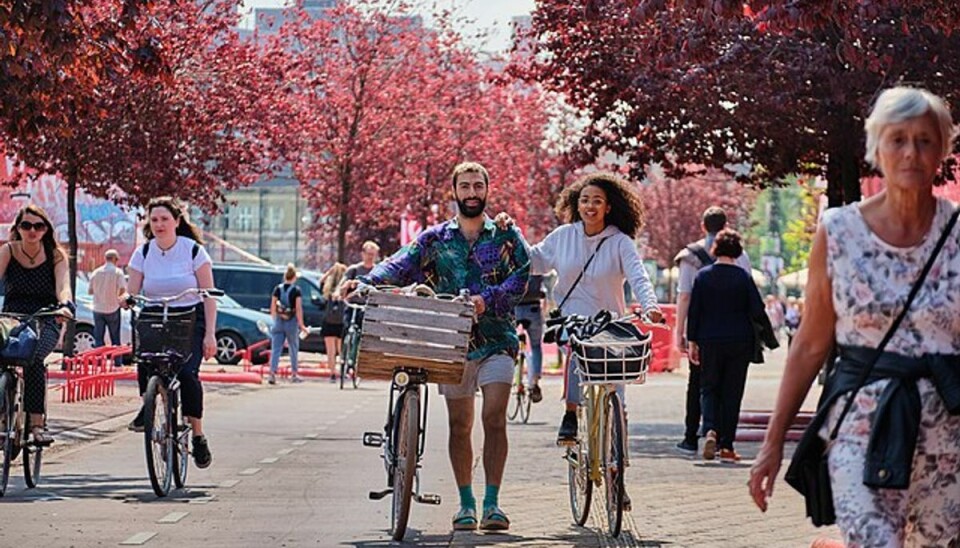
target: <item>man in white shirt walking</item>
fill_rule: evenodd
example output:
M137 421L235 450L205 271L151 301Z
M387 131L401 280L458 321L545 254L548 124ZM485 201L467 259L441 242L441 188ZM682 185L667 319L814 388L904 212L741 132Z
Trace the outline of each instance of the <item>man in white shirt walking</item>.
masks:
M104 256L105 260L104 264L93 272L90 279L88 293L93 296L94 333L95 347L104 346L105 342L104 338L105 330L109 330L110 342L114 345L120 344L120 325L121 317L118 297L125 292L125 282L124 273L118 268L119 254L115 249L108 249Z

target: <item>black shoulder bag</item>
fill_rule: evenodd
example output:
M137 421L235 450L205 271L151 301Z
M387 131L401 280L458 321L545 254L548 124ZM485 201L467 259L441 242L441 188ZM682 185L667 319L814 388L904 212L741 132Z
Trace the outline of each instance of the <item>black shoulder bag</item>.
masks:
M602 245L611 236L606 236L600 240L591 256L589 257L579 275L573 283L565 296L557 307L550 311L546 324L548 328L544 333L543 338L544 343L552 344L556 342L557 329L549 329L549 327L562 323L562 308L569 298L583 277L587 269L597 254Z
M959 208L951 216L932 253L911 289L904 306L881 341L872 360L863 369L858 378L856 387L851 393L830 435L829 441L824 441L820 436L814 424L808 426L796 448L784 478L787 483L805 497L807 515L813 523L817 527L834 524L836 519L827 460L827 450L836 439L842 422L852 406L857 392L862 388L887 345L904 319L912 303L924 282L947 238L956 224L960 210Z

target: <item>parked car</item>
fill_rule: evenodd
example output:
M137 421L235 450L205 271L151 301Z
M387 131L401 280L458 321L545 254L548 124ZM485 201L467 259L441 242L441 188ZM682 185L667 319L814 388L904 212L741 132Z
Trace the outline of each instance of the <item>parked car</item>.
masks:
M213 268L215 285L222 289L244 307L269 313L270 300L273 289L282 282L285 267L274 265L259 265L248 263L214 263ZM305 325L317 327L321 326L324 317L325 305L317 273L306 271L302 271L296 283L301 292ZM323 338L318 334L312 334L300 343L300 350L325 353Z

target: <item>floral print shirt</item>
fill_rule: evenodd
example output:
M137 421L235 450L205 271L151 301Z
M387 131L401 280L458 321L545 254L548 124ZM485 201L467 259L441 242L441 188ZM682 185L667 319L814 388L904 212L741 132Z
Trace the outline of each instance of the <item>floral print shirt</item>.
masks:
M407 285L418 282L427 285L439 293L458 294L462 288L469 290L470 294L483 296L486 309L473 327L468 355L469 360L483 359L494 354L505 352L515 357L519 347L513 309L525 293L529 275L530 259L527 245L516 227L501 231L490 218L485 219L480 235L475 242L468 241L461 231L458 222L455 218L425 230L416 240L376 266L362 281L369 284Z

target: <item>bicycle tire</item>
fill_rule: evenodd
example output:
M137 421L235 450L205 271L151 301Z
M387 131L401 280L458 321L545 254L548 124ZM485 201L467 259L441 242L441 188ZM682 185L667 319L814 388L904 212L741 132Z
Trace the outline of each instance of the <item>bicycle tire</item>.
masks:
M567 448L568 478L569 497L573 518L576 525L583 526L588 519L592 498L593 483L590 479L590 468L589 449L584 442L582 437L588 430L588 425L586 420L584 407L577 408L579 438L573 446Z
M511 387L511 392L510 399L508 403L507 416L508 420L514 421L519 414L522 403L523 394L522 383L522 354L520 354L515 364L515 369L513 383Z
M357 362L358 352L361 334L360 330L355 328L352 332L347 334L353 336L349 337L350 340L350 353L345 355L349 360L349 364L348 371L352 371L351 381L354 389L359 389L360 379L358 372Z
M615 392L607 397L607 408L606 419L603 430L604 434L603 455L604 461L604 480L606 495L606 507L609 533L613 537L618 537L622 529L624 488L625 456L626 445L624 435L624 420L623 409L619 397Z
M24 474L25 483L28 488L35 488L40 481L41 473L43 450L43 446L37 445L30 443L23 443L22 452L22 463ZM25 432L29 433L32 429L30 422L29 414L27 414L25 421Z
M402 541L406 531L412 499L413 484L417 466L420 418L420 395L418 389L407 390L398 405L396 417L396 427L394 439L396 464L393 471L392 516L391 530L392 538L397 541Z
M174 471L173 478L174 484L176 488L180 489L185 486L187 474L189 466L189 448L190 434L191 430L186 419L182 414L180 406L180 390L175 390L170 395L170 415L173 419L172 424L176 429L176 434L174 438L174 447L172 453L172 467Z
M152 488L158 497L164 497L169 493L172 477L173 441L170 435L170 425L169 408L167 404L168 394L159 376L154 376L150 378L144 398L144 444L148 474Z
M529 388L524 388L519 395L519 413L523 424L528 423L530 416L530 411L532 402ZM521 353L519 357L520 380L521 386L523 382L525 363L525 354Z
M14 423L13 404L10 387L12 383L13 379L10 373L4 372L0 377L0 417L3 421L4 436L2 446L3 457L2 466L0 470L0 498L4 495L7 489L11 464L14 452L14 439L17 434Z
M339 389L342 390L344 389L345 380L347 368L347 362L345 354L341 352L340 369ZM341 351L343 351L343 346L341 346Z

